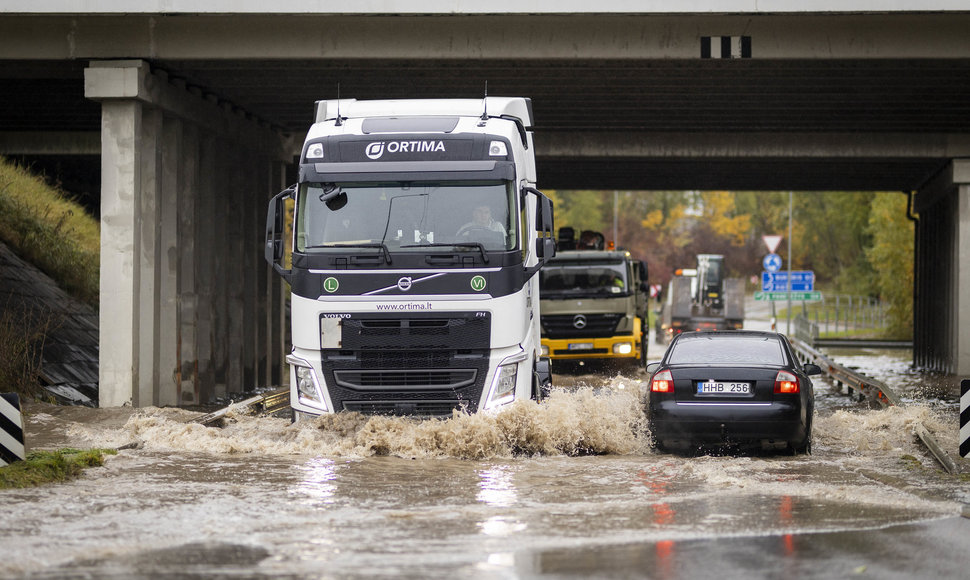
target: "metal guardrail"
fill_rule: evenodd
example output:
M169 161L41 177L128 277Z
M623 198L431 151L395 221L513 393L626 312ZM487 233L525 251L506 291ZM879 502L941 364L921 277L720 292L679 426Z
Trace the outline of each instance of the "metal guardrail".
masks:
M812 362L818 365L824 373L834 379L839 387L847 387L857 392L860 398L877 402L884 407L893 406L903 406L901 399L890 387L881 382L856 372L852 371L833 361L817 350L801 340L793 338L791 343L802 363ZM920 439L941 465L950 474L958 474L959 470L955 462L936 440L934 436L918 422L914 428L914 434Z
M239 402L233 403L222 409L191 419L188 423L198 423L208 426L219 426L221 421L232 408L244 414L257 415L261 414L266 415L272 414L289 406L289 387L279 388Z
M813 346L818 347L830 347L870 348L893 349L913 349L913 340L864 339L860 338L834 338L828 339L816 338L813 342Z

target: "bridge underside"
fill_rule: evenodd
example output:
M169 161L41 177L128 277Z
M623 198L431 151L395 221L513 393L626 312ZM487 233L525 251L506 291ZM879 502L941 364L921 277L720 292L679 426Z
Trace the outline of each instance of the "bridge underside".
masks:
M705 189L835 191L916 191L918 213L915 361L928 369L970 375L970 229L970 47L968 14L911 17L847 17L848 24L834 19L783 17L774 29L767 18L598 18L537 20L544 26L531 28L511 19L329 18L116 17L112 20L9 18L0 23L0 153L41 158L68 155L95 161L103 235L101 404L191 404L230 392L275 384L281 379L283 302L279 284L260 260L263 202L286 183L286 169L310 123L314 100L333 98L475 98L485 93L533 97L539 184L547 189ZM701 58L701 35L751 34L752 58ZM135 75L141 85L132 92L117 76Z

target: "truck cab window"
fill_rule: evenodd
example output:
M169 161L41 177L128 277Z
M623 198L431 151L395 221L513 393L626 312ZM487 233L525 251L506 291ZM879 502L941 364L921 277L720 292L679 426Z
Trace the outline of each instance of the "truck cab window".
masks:
M297 252L315 248L333 248L357 244L384 243L393 251L425 251L422 247L454 244L457 249L472 251L480 244L486 251L509 251L519 247L512 183L500 181L492 182L445 182L342 183L338 184L307 183L301 186L298 207ZM341 204L334 204L329 193L336 185L341 193Z

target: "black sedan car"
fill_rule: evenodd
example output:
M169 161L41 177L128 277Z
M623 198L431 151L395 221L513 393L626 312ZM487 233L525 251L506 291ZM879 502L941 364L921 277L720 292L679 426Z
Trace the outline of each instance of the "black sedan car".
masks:
M786 337L775 332L739 331L685 332L674 337L661 362L648 365L647 370L651 373L647 420L658 449L755 445L768 449L788 448L796 453L810 453L814 404L813 384L808 376L822 373L816 364L799 364Z

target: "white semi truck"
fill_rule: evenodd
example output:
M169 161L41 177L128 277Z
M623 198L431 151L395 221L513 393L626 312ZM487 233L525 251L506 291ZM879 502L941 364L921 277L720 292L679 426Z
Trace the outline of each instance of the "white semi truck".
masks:
M266 259L291 285L290 399L294 420L341 411L431 417L496 410L518 399L540 398L552 384L548 360L541 356L537 271L555 253L552 202L537 189L530 98L486 97L480 99L400 100L359 101L354 99L317 101L315 119L301 151L298 183L271 199L267 216Z

